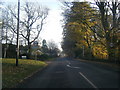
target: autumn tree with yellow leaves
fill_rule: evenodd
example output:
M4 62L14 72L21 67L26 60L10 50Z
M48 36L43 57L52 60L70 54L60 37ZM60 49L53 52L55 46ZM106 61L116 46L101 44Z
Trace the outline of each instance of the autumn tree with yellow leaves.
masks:
M90 3L86 2L64 2L65 9L63 13L64 17L64 23L63 28L64 26L63 33L63 38L62 47L64 51L68 56L72 56L82 58L82 57L93 58L93 57L103 59L109 59L110 61L119 60L119 40L120 36L119 35L119 31L118 27L119 23L119 19L120 17L118 15L119 10L118 7L119 3L114 1L110 2L109 2L106 0L105 2L101 2L98 0L95 2L96 7L93 7Z

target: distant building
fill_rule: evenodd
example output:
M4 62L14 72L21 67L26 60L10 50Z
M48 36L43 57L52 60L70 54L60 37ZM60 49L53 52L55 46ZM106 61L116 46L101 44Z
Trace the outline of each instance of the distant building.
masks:
M41 47L38 45L38 41L34 41L32 45L31 46L32 50L37 50Z
M34 41L32 45L31 46L32 51L32 55L39 54L41 53L41 50L39 44L38 46L38 41Z
M34 41L33 44L33 46L38 46L38 41Z

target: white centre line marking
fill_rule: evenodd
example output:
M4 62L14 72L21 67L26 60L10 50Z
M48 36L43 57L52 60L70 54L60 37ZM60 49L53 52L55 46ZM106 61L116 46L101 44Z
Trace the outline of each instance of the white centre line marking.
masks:
M67 65L67 67L70 67L70 65Z
M78 73L90 84L95 88L97 88L89 79L84 76L86 75L84 75L80 72Z
M66 65L67 67L79 69L81 67L73 67L69 65Z
M67 61L68 64L71 64L70 61Z

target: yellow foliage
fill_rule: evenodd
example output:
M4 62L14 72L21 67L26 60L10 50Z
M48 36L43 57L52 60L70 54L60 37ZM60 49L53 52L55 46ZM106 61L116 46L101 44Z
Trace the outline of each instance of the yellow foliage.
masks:
M70 22L66 25L70 26L71 25L78 25L79 27L79 23L75 22Z
M98 58L103 59L107 59L108 58L108 54L106 48L104 46L100 45L96 45L94 46L93 47L93 55Z

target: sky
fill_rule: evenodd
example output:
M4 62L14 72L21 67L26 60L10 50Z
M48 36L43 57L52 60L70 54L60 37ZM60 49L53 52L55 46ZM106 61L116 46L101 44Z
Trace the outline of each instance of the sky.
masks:
M62 39L62 32L63 30L61 26L62 26L62 22L61 21L63 18L61 14L62 11L60 6L60 2L57 0L46 0L43 2L39 2L43 5L46 5L50 10L48 16L46 20L46 24L44 26L42 32L41 30L41 35L40 35L42 39L45 39L47 41L51 41L52 40L56 42L54 43L57 43L59 48L61 49L61 44L60 46Z
M62 21L63 17L61 14L62 10L61 9L61 3L60 1L62 0L24 0L25 1L37 2L41 4L39 5L42 5L48 7L50 10L48 16L46 20L46 22L43 27L43 29L40 34L40 40L43 40L44 39L48 42L52 40L53 42L54 40L56 44L58 44L59 49L62 50L61 46L62 36L62 31L63 31L61 19ZM16 2L17 4L17 0L3 0L6 2ZM22 2L23 0L19 0ZM73 0L68 0L71 1ZM83 1L85 0L81 0Z
M37 2L41 4L40 5L48 7L50 9L49 12L48 16L47 17L44 25L42 30L40 34L40 38L39 36L40 40L41 40L45 39L47 42L51 41L55 41L56 44L58 44L59 49L62 50L61 47L60 42L61 44L62 38L62 30L63 30L61 26L62 25L61 22L62 18L63 18L61 14L62 11L60 5L61 4L59 0L19 0L21 1L21 5L23 1ZM17 0L4 0L4 2L11 3L9 2L13 3L11 2L17 3Z

